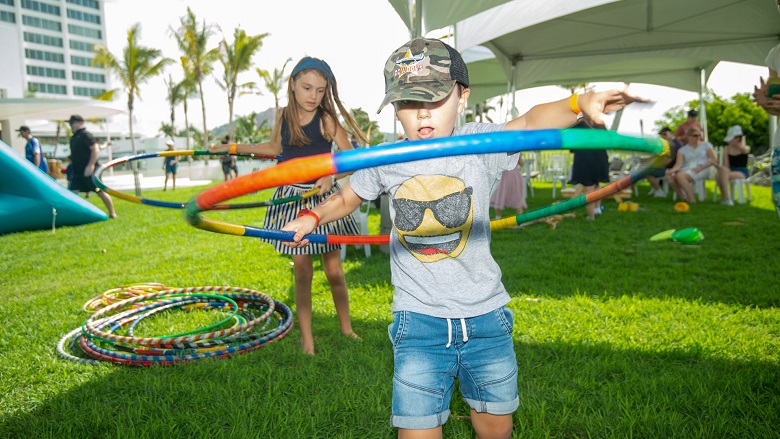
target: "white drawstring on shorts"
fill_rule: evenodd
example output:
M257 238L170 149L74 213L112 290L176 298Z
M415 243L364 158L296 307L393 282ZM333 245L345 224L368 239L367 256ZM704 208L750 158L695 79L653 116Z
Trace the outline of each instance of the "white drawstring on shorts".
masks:
M450 348L452 341L452 326L451 319L447 318L448 330L448 341L444 348ZM465 344L468 340L468 337L465 320L466 319L462 318L460 319L463 335L463 341Z

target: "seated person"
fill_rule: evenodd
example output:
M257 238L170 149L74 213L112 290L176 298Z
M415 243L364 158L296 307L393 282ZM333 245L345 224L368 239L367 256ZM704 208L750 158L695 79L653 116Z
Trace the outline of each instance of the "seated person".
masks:
M748 157L751 149L749 145L746 145L746 141L740 124L730 127L724 140L728 144L724 147L723 166L727 173L729 181L749 178L750 174L748 168Z
M666 140L668 142L670 149L670 155L671 159L665 168L661 168L653 169L646 177L652 188L650 194L656 197L665 197L666 195L660 185L659 178L667 177L667 182L672 183L672 179L668 178L668 171L675 165L677 153L682 146L681 142L676 137L669 127L664 127L659 132L659 136Z
M696 126L686 131L687 144L678 150L675 164L669 171L668 176L675 181L674 189L680 199L692 204L696 202L693 189L694 182L706 180L710 173L710 167L714 166L718 169L716 180L721 190L721 204L733 205L726 189L727 176L724 168L717 165L718 161L713 148L709 142L703 141L701 131Z

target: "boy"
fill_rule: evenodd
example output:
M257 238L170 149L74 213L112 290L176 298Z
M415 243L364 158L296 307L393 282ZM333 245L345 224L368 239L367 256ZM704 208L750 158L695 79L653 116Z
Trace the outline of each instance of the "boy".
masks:
M283 230L296 232L292 248L309 244L303 237L321 224L349 215L364 200L374 200L382 191L389 193L392 227L390 239L392 281L394 285L393 320L389 327L395 363L391 425L399 429L399 437L441 437L456 377L460 379L460 390L471 409L471 421L479 438L510 438L512 430L512 413L518 408L517 367L512 338L513 314L505 305L511 300L501 281L501 271L490 253L489 199L504 171L516 166L519 152L437 158L357 170L343 189L309 211L304 209ZM456 116L464 111L469 93L467 68L458 51L438 40L419 38L406 43L391 55L385 66L386 97L379 109L392 102L409 141L505 130L571 127L581 110L600 122L604 111L618 110L635 99L620 92L589 93L534 107L527 114L505 124L472 123L455 128Z

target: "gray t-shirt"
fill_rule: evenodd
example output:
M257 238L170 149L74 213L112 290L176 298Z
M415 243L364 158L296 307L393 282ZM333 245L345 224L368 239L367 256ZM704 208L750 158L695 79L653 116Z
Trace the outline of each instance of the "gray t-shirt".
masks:
M350 185L357 195L364 199L375 199L383 192L388 192L390 201L390 216L393 226L390 233L391 281L395 285L392 311L411 311L442 318L468 318L484 314L508 303L510 298L501 281L501 271L490 252L490 225L489 202L503 172L517 166L518 154L496 153L435 158L358 170L350 178ZM455 129L453 136L502 131L505 124L470 123Z

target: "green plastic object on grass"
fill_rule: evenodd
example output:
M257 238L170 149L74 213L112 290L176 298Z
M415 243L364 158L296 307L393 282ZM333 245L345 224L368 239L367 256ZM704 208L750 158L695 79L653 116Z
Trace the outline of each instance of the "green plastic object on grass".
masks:
M678 242L685 243L694 243L699 241L703 239L704 237L701 231L696 228L685 228L687 229L682 229L675 232L671 235L671 239Z
M671 239L673 234L676 230L677 229L670 229L661 232L654 235L650 238L650 241L659 241Z

